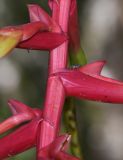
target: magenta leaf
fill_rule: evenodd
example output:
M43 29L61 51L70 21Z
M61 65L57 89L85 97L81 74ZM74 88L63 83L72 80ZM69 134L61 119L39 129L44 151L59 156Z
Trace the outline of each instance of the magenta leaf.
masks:
M94 77L100 79L105 80L109 82L114 82L115 83L122 84L122 82L115 80L111 78L105 77L100 75L104 65L105 65L106 61L98 61L93 63L92 63L79 68L78 69L79 71L86 74Z
M70 140L70 135L66 135L68 134L61 136L60 136L56 138L56 140L46 147L41 149L38 156L39 156L39 160L48 160L46 159L50 160L54 159L55 160L79 160L79 159L66 153L65 154L66 147L68 144Z
M1 147L0 148L0 159L2 159L10 156L15 155L24 151L30 148L35 146L36 144L37 132L39 124L42 120L42 111L39 109L34 108L34 109L31 108L20 102L16 100L8 100L10 101L8 103L10 107L13 114L13 116L9 118L2 123L0 125L0 133L4 133L1 131L5 131L4 132L11 128L12 128L22 123L22 122L26 122L31 120L31 122L29 122L26 124L25 124L18 129L11 133L6 136L2 137L0 140L0 146L3 146Z
M26 40L30 38L35 34L40 31L44 31L49 30L49 26L48 26L41 22L34 22L30 23L17 27L22 30L23 34L23 38L22 41Z
M33 112L32 108L31 108L28 106L19 101L14 99L10 99L8 102L8 104L13 114L15 115L19 113L23 113L32 114L35 116Z
M78 70L86 74L93 75L100 75L104 65L105 65L106 61L97 61L97 62L86 65L82 67L78 68Z
M48 4L51 10L53 9L53 3L57 3L55 4L59 5L59 0L48 0Z
M13 114L13 116L12 116L1 123L0 124L0 134L1 134L7 131L8 130L13 128L21 124L21 123L29 121L35 118L36 116L37 118L37 111L36 111L33 109L32 109L24 104L16 100L9 100L9 102L8 103ZM39 116L41 116L41 111L39 112L40 114Z
M95 63L87 65L83 68L79 67L81 68L71 70L67 69L53 75L60 77L61 80L65 89L67 96L74 96L80 98L91 100L114 103L123 103L123 83L112 79L110 78L104 77L98 74L100 72L104 62L95 62ZM94 69L93 67L94 65Z
M29 6L28 4L28 8L30 17L30 21L33 22L40 21L48 26L49 26L49 30L51 31L55 30L55 32L61 32L61 28L59 26L46 12L39 6L34 4L30 4Z
M44 23L40 22L31 22L33 23L29 23L17 26L13 26L5 27L1 29L0 30L0 34L4 35L8 35L9 33L13 32L13 30L21 31L22 32L22 36L21 41L22 41L26 40L30 38L35 34L40 31L44 31L49 30L48 25L47 27Z
M19 43L20 42L24 41L30 38L36 34L36 33L40 31L44 31L49 30L48 26L47 26L44 24L40 22L31 22L33 23L23 24L25 25L13 26L5 27L1 29L0 30L0 58L4 57L6 55L16 47Z
M0 159L2 160L4 158L8 157L13 156L24 151L33 147L36 145L37 133L38 128L39 124L42 120L43 119L36 117L38 118L36 118L27 124L26 124L22 126L18 129L6 136L0 139L0 146L3 146L1 147L0 148Z
M36 34L31 38L26 41L24 41L20 43L19 44L17 47L20 48L35 50L49 50L53 49L57 47L63 43L67 40L67 36L66 36L63 34L58 33L46 32L39 32Z

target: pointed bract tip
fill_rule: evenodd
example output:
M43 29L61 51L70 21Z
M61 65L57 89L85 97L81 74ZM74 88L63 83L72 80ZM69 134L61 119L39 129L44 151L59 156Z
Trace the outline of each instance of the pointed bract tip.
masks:
M79 71L89 75L100 75L101 72L106 62L105 60L101 60L103 61L98 61L91 63L79 68Z
M52 159L56 159L57 160L57 159L62 160L79 160L79 159L70 155L66 153L65 154L66 148L66 144L67 142L67 145L70 140L70 138L71 136L67 134L63 135L62 135L58 137L50 144L46 147L41 149L39 152L39 156L38 154L40 160Z
M18 100L14 99L9 99L8 102L8 104L15 103L13 102L17 103L20 102Z
M15 99L9 99L8 101L8 105L14 106L23 104L19 101Z
M0 58L4 57L5 56L16 47L19 43L19 42L24 41L30 38L38 32L40 31L44 31L48 30L48 25L47 27L44 23L38 22L34 22L32 23L28 23L23 25L17 26L13 26L5 27L1 29L0 30Z
M59 1L58 0L53 0L58 4L59 6Z
M62 151L66 151L68 147L69 141L70 143L70 138L71 136L67 134L63 135L62 135L57 138L56 139L52 144L50 147L51 147L51 150L53 148L52 152L50 152L51 156L56 155L60 152Z
M28 8L30 19L30 21L33 22L40 21L48 25L49 25L49 24L51 20L51 19L47 12L44 12L46 11L42 9L39 5L35 4L30 4L27 6Z
M32 4L30 5L28 5L29 14L30 20L31 22L35 22L40 21L40 22L46 24L44 25L48 26L48 30L50 31L54 31L55 30L61 32L61 27L51 18L53 17L50 17L48 13L42 8L38 5Z
M28 106L19 101L14 99L10 99L8 102L8 104L13 114L22 113L27 113L34 114L32 109Z
M27 4L27 8L35 6L39 6L36 4Z
M38 9L40 9L40 6L36 4L28 4L27 6L29 13L29 14L38 13ZM35 11L35 12L34 13L34 11ZM39 15L38 16L39 18Z

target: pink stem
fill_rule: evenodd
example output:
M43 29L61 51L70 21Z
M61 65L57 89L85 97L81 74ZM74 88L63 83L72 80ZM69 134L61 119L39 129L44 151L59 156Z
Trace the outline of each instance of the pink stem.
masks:
M68 41L67 41L62 44L62 45L55 49L51 51L50 55L49 66L49 74L47 86L46 95L43 118L44 119L41 125L40 139L38 139L38 144L39 142L38 149L40 149L51 143L54 140L58 133L59 129L62 110L63 104L64 104L65 94L64 88L59 78L55 77L54 78L51 74L62 68L66 68L67 61L68 45ZM56 2L54 2L53 7L53 18L61 27L63 31L63 32L67 33L68 29L68 25L69 13L70 8L71 0L60 0L58 5Z

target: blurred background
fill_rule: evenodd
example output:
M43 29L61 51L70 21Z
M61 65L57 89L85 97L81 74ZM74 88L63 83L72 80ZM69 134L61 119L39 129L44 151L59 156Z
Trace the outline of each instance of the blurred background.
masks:
M103 70L102 74L116 79L123 80L123 15L123 0L78 0L78 5L79 17L81 36L81 43L86 54L88 62L92 62L96 60L106 60L107 63ZM48 52L40 51L31 51L15 49L12 54L5 58L0 60L0 121L2 121L10 115L7 103L8 99L13 98L19 100L32 107L42 107L45 94L46 81L47 77L48 61ZM111 104L98 103L90 101L84 101L84 105L79 108L77 113L80 139L81 139L81 144L84 157L84 160L123 160L123 105ZM23 0L19 1L15 0L0 0L0 27L11 25L15 25L24 23L28 22L28 13L27 9L26 4L31 3L35 3L39 4L49 12L47 5L47 0ZM28 151L9 159L14 160L22 160L35 159L35 150L33 149Z

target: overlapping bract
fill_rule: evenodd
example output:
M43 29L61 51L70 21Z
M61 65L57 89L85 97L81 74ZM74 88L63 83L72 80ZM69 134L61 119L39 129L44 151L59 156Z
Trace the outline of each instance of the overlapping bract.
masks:
M123 103L123 83L100 75L100 73L105 62L103 61L99 61L94 63L86 65L86 66L75 69L66 69L54 74L56 76L60 77L61 80L65 89L67 97L68 96L73 96L84 99L99 101L113 103Z
M60 26L41 8L37 5L28 5L29 12L30 18L30 23L18 26L13 26L0 29L0 57L5 56L9 52L15 47L29 49L34 49L39 50L43 49L47 50L55 48L61 44L68 39L65 32L63 33ZM55 76L61 85L65 90L66 96L74 96L79 98L113 103L123 103L123 83L100 75L102 69L105 62L103 61L100 61L87 65L83 67L79 67L75 69L62 69L57 72L48 76ZM0 124L0 134L1 134L21 124L24 124L20 128L0 139L0 155L0 159L17 154L26 150L36 145L39 140L37 134L39 131L39 124L45 121L45 124L50 125L50 123L43 118L43 114L41 110L37 109L32 109L20 102L15 100L10 100L9 105L13 114L13 116L9 118ZM69 135L59 136L60 137L55 138L53 142L44 148L41 148L38 154L38 160L77 160L79 159L70 155L65 152L66 148L66 144L68 144L70 137ZM70 46L75 54L82 55L77 53L82 52L80 44L79 30L77 16L77 7L76 0L72 0L71 3L70 13L69 28L69 33L68 33ZM59 6L59 0L49 0L49 5L52 11L54 4Z
M1 134L7 131L8 130L13 128L21 124L32 120L36 118L34 117L41 117L42 113L41 111L37 109L33 109L16 100L9 100L8 104L12 112L13 116L5 120L4 122L0 123L0 134Z
M100 75L102 69L105 63L105 61L98 61L87 65L83 67L79 67L74 69L69 69L61 70L58 72L51 75L52 76L54 76L59 77L64 87L66 92L66 96L74 96L80 98L99 101L105 102L116 103L123 103L123 83ZM43 119L41 110L35 109L31 109L31 108L16 100L10 100L8 103L10 107L13 114L13 116L9 118L2 123L0 125L0 133L2 133L24 122L28 122L29 123L21 127L14 132L0 139L0 146L3 142L3 148L0 148L0 157L7 157L6 153L9 155L14 155L34 146L37 142L36 136L37 134L39 122L40 124ZM70 135L66 135L56 138L51 144L46 147L41 149L38 156L40 160L54 159L57 160L77 160L79 159L70 155L69 155L65 152L66 148L66 144L68 143L70 139ZM10 144L18 135L19 137L24 136L22 139L16 139L16 142L11 146L10 145ZM31 136L29 136L26 132L27 130L31 132ZM23 145L19 148L21 142ZM12 149L12 151L10 150L10 146ZM27 121L32 121L30 122Z
M38 156L39 156L39 160L53 160L51 159L56 160L79 160L79 159L66 153L65 151L70 140L70 135L66 135L68 134L64 135L63 135L56 138L54 142L53 142L49 145L46 147L41 149Z
M17 126L22 123L28 121L32 120L35 116L35 115L31 108L30 108L23 104L19 102L14 100L10 100L9 103L8 103L13 114L13 116L5 120L4 122L0 123L0 134L1 134L14 127Z
M60 27L48 14L48 13L45 12L40 6L36 5L32 4L34 5L30 4L32 5L28 5L29 14L30 18L30 22L35 22L40 21L47 25L48 27L49 25L49 31L62 32L62 31Z
M5 132L10 129L24 122L28 122L29 123L25 124L18 129L6 136L1 139L0 140L0 145L2 145L2 147L0 147L0 158L2 159L6 157L13 156L26 150L36 145L38 141L37 137L38 129L39 124L41 123L43 119L42 115L42 111L36 108L32 109L24 104L16 100L9 100L9 102L8 103L14 116L11 117L6 120L2 123L0 125L0 134ZM70 135L66 135L68 134L61 136L60 136L55 139L54 142L53 142L46 147L41 149L38 154L39 160L45 160L49 159L60 160L77 160L79 159L70 155L65 152L68 147L69 146L67 146L70 140Z
M20 42L17 47L20 48L32 50L46 50L53 49L57 47L63 43L63 42L67 40L67 36L64 34L57 33L47 32L40 32L36 34L31 38L26 41Z
M17 129L13 132L5 136L0 139L0 146L3 146L1 147L0 148L0 159L15 155L24 151L36 145L37 132L39 124L42 120L42 111L36 108L32 109L24 104L16 100L9 100L9 102L8 103L13 114L13 116L4 121L5 122L0 123L0 134L6 132L6 131L15 127L23 123L28 122L28 123L23 125Z
M28 49L43 50L50 50L57 47L65 41L67 40L67 36L63 33L62 33L61 29L57 23L53 20L52 19L42 8L37 5L28 5L29 12L30 18L30 22L32 23L28 23L23 25L6 27L0 29L0 57L2 57L9 53L10 51L16 47ZM59 32L60 33L54 33L53 31L55 30Z

